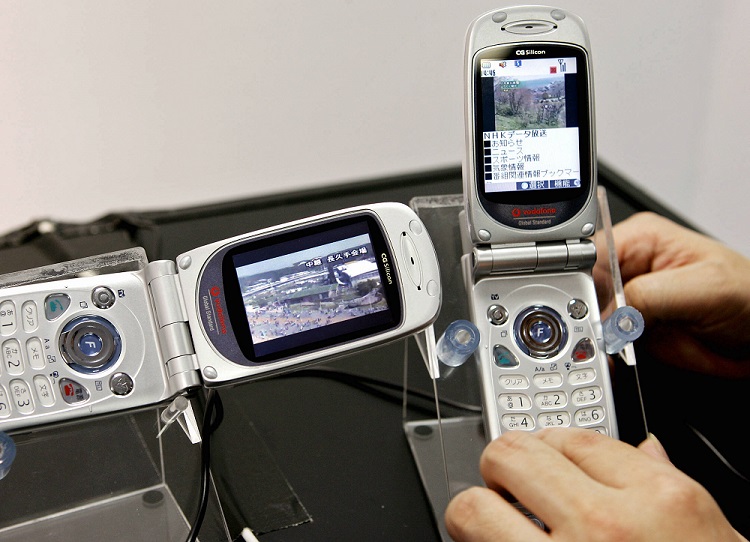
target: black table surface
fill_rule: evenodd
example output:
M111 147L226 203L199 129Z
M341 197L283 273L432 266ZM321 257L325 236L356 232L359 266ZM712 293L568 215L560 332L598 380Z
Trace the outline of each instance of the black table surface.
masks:
M212 448L232 536L255 518L267 494L266 482L292 498L294 510L281 510L262 519L271 527L259 536L260 542L297 540L422 541L440 540L432 512L402 428L403 411L400 392L383 387L377 389L322 373L306 372L260 381L221 391L225 417ZM137 246L145 247L149 260L173 259L180 253L200 245L289 220L359 204L387 201L409 202L415 196L460 194L462 172L456 167L397 177L367 180L346 185L175 210L114 213L85 224L58 223L41 227L38 221L0 238L0 274ZM748 534L748 519L739 497L747 493L747 481L736 475L708 448L699 434L709 439L736 468L749 473L746 456L733 436L741 416L743 383L696 377L651 361L639 351L639 365L649 429L661 439L676 465L708 487L738 529ZM686 221L602 164L599 168L599 183L607 188L613 223L639 211L652 210L689 226ZM334 361L326 367L367 375L397 385L403 380L403 341ZM410 383L413 371L416 386L430 386L424 368L410 362ZM265 478L252 468L254 456L277 476ZM284 525L283 519L306 517L299 525ZM251 431L254 439L242 438ZM429 401L422 407L429 413Z

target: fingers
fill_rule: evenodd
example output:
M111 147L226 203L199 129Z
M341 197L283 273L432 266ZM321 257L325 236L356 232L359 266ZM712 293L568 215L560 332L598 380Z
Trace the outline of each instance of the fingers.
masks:
M459 494L450 502L446 510L445 519L446 528L453 539L462 542L484 542L517 541L541 542L549 540L548 536L511 504L504 499L496 492L486 488L474 487Z
M648 438L638 445L638 449L644 452L658 460L672 463L671 462L666 451L660 442L652 433L648 433Z
M600 483L583 473L578 465L568 460L558 447L546 442L543 436L546 432L534 433L512 431L505 434L488 445L480 460L480 471L488 487L497 490L505 489L515 496L528 510L539 515L541 520L553 527L571 519L578 510L585 510L584 501L600 493L603 488Z
M700 300L704 295L705 289L699 288L696 282L709 280L710 276L698 274L693 267L689 266L644 274L631 279L625 285L624 291L627 302L638 309L642 314L647 324L659 321L696 321L695 312L701 308ZM688 290L691 295L685 295Z
M575 428L542 430L538 434L538 438L576 466L585 475L605 486L615 488L621 488L647 481L664 468L664 461L656 462L641 451L628 444L593 431Z
M511 432L505 434L488 445L481 459L480 469L489 489L503 488L511 493L527 508L553 529L559 526L575 524L577 514L591 509L592 503L608 501L613 490L639 484L648 484L653 477L672 467L663 459L659 461L632 446L595 432L582 429L546 429L537 433ZM542 477L534 474L544 472Z

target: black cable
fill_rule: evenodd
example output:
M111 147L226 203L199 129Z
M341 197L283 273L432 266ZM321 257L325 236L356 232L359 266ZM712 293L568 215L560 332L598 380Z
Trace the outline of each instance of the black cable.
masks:
M281 375L278 378L310 377L327 378L338 381L392 402L400 402L400 398L388 394L376 388L380 387L391 390L404 391L409 395L434 403L434 397L432 393L422 390L408 387L404 388L403 385L357 373L326 367L316 367L318 368L303 369ZM457 409L472 412L481 412L481 406L461 402L446 398L439 398L439 403Z
M223 406L217 391L213 389L209 389L206 396L206 400L204 416L202 426L201 459L201 473L200 484L199 505L187 539L188 542L195 542L205 517L210 491L210 439L212 434L219 426L223 418Z

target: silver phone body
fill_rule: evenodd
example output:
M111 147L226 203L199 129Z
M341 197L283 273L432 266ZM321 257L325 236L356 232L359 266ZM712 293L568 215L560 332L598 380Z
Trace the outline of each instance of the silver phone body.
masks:
M0 370L0 430L8 431L155 404L197 387L230 385L290 370L400 338L419 331L433 322L440 310L441 294L438 263L430 237L416 214L404 204L382 203L346 209L249 233L192 250L180 256L176 262L163 260L147 263L144 269L36 283L0 289L0 344L4 353ZM206 284L205 270L222 269L222 251L273 242L279 235L290 241L311 231L319 232L342 221L356 221L361 218L379 226L384 251L371 257L387 260L387 274L381 272L382 280L394 281L392 293L400 304L398 319L388 326L362 330L357 337L337 340L334 332L326 344L313 344L307 352L303 345L288 355L281 351L271 360L228 359L209 338L211 333L200 316L206 309L198 284ZM370 300L369 310L373 309L380 300ZM235 336L222 337L230 342Z
M486 438L491 440L508 430L533 430L556 426L579 426L618 436L607 357L604 349L599 309L591 271L596 258L595 247L587 238L594 233L597 216L593 88L588 37L582 21L569 12L546 6L519 6L486 13L474 21L467 32L465 77L466 155L463 169L465 206L462 221L465 250L462 266L472 318L480 330L481 340L477 355L481 380ZM503 137L505 131L485 128L502 104L496 101L489 115L478 104L487 90L479 88L479 69L529 66L528 59L551 60L552 54L544 54L547 50L572 56L558 61L561 68L569 63L576 67L578 118L573 126L577 127L577 177L557 183L570 189L555 192L553 182L535 181L545 188L522 195L520 182L506 193L490 193L489 182L496 182L494 150L488 150L488 137ZM513 77L492 73L495 90ZM501 67L497 59L516 58ZM572 95L565 97L566 108L571 108ZM556 202L554 194L566 194ZM542 195L537 203L534 194Z

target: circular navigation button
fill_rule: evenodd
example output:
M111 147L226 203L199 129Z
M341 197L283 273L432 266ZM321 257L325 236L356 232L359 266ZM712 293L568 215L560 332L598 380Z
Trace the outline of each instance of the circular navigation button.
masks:
M553 338L553 331L551 326L546 320L536 320L531 323L529 327L529 335L532 341L536 344L542 346L546 345Z
M103 342L100 336L94 333L89 332L80 335L77 346L80 351L84 356L91 357L97 356L102 350L103 346Z
M585 318L588 314L588 307L586 303L582 300L578 299L573 299L568 302L567 308L568 313L573 319L579 320Z
M101 309L108 309L114 304L116 299L115 295L112 290L104 286L100 286L93 289L91 298L95 306Z
M115 395L122 396L130 394L134 387L133 379L128 375L124 373L115 373L110 379L110 389Z
M521 312L515 320L514 331L516 341L523 352L532 357L542 359L547 359L557 355L567 342L568 334L567 327L558 313L549 307L543 306L532 306Z
M99 372L109 367L119 359L122 347L120 335L115 328L109 321L99 317L91 316L82 316L73 319L64 326L58 341L60 351L65 362L73 369L80 372L89 373Z
M506 309L502 306L493 304L488 308L487 315L490 322L495 325L502 325L507 321L508 317L508 313Z

